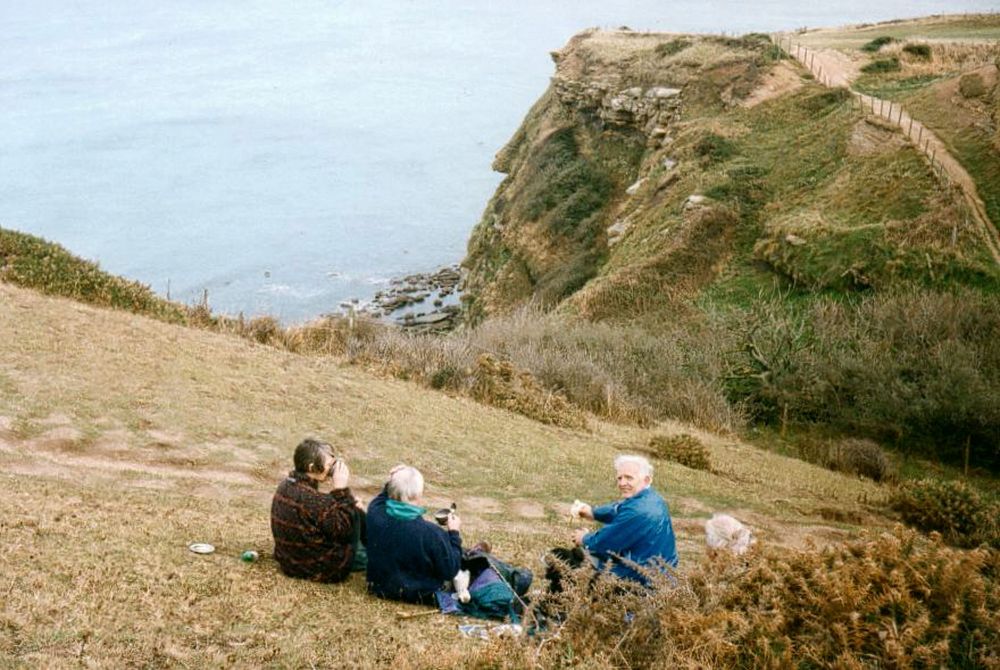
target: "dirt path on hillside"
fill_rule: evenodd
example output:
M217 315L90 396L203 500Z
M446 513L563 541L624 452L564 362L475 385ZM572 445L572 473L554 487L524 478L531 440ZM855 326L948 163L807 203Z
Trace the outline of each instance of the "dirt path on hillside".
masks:
M166 442L173 460L158 459L157 452L136 445L136 436L123 429L109 430L96 437L86 438L70 417L55 414L33 423L45 431L32 439L17 436L14 419L0 415L0 470L8 475L49 480L71 487L75 483L98 484L110 491L125 489L172 491L220 503L238 498L257 500L265 510L276 484L287 471L287 464L254 457L253 453L242 453L229 468L214 460L212 464L201 462L203 455L197 447L184 447L181 434L155 433ZM573 528L586 524L569 516L570 501L548 502L527 498L500 499L438 490L424 501L429 508L444 507L456 499L471 532L486 538L498 530L513 534L552 537L568 536ZM826 524L804 511L801 520L778 518L742 509L730 511L746 522L760 541L796 549L832 544L850 539L852 532ZM699 501L687 498L676 501L674 521L679 548L689 555L700 554L704 547L704 516L715 510ZM352 490L365 502L376 495L382 484L361 475L353 475Z
M989 217L973 179L938 136L908 113L905 108L897 103L854 91L853 83L860 74L859 65L846 54L838 50L809 48L795 43L792 36L778 35L775 39L787 52L804 66L823 84L832 87L844 87L849 89L865 112L900 128L905 136L924 154L937 174L959 188L973 220L980 231L995 261L1000 265L1000 233Z

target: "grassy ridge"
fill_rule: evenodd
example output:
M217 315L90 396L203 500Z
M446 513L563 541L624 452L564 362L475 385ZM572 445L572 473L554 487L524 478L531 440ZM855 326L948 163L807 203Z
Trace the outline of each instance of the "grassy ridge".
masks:
M148 286L104 272L96 263L80 259L59 245L34 236L0 227L0 280L41 291L48 294L63 296L91 304L125 310L179 323L187 321L189 311L185 306L159 298Z

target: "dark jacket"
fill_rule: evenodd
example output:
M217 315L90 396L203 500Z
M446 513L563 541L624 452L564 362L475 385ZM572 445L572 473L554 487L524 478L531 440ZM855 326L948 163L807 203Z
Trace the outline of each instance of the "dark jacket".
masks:
M340 582L349 575L354 552L352 544L356 510L354 498L349 488L335 490L327 494L319 493L316 482L304 474L293 471L279 485L272 500L271 526L275 544L274 557L285 575L322 582Z
M673 567L677 567L678 559L670 512L664 499L650 486L634 496L602 506L593 508L594 519L605 524L603 527L584 536L583 545L598 561L601 569L608 560L612 560L611 573L623 578L645 583L646 579L626 563L631 562L642 566L653 565L656 559ZM624 563L614 559L624 559Z
M369 505L367 513L367 579L369 591L376 596L409 602L434 603L433 593L442 588L444 582L452 579L460 568L462 554L460 532L449 530L421 518L406 520L389 517L386 507L387 496L384 490Z

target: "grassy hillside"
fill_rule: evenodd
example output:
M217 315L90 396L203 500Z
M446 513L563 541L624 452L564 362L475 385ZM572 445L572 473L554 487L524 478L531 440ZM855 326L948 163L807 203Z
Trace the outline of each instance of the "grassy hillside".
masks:
M982 472L1000 466L1000 297L997 268L964 220L963 205L892 128L861 119L843 91L823 89L759 35L734 38L587 31L555 55L558 76L495 163L507 175L470 242L467 308L474 326L445 336L412 336L364 322L330 319L287 330L268 317L246 322L167 302L40 239L0 229L0 664L4 667L625 667L863 667L991 667L1000 662L1000 535L996 479ZM544 550L570 541L569 502L615 498L610 462L618 452L648 452L675 519L682 570L649 597L575 585L563 605L570 613L558 635L485 642L460 637L455 617L398 617L424 610L368 598L360 575L333 587L281 578L270 555L269 501L297 442L308 435L330 440L351 465L355 492L370 499L392 465L406 460L427 475L429 507L458 502L466 543L489 538L500 555L541 574ZM715 511L730 512L752 526L759 545L746 559L705 559L702 522ZM943 79L923 87L872 78L865 85L897 89L917 106ZM916 458L923 453L972 467L968 475ZM212 542L217 553L199 557L186 548L193 541ZM947 119L946 97L936 93L927 108ZM970 134L988 175L991 150ZM892 525L898 520L941 536L931 538ZM258 563L239 562L245 548L262 553ZM894 484L898 474L935 478ZM890 458L867 435L897 450Z
M236 339L70 302L0 283L0 513L2 517L0 637L0 665L7 667L141 665L381 665L426 652L425 658L476 652L478 643L460 640L451 619L396 621L396 611L413 609L366 598L360 575L339 586L304 584L280 577L270 557L269 496L287 468L293 446L307 434L329 439L350 462L358 493L372 497L390 466L404 459L426 472L431 506L457 500L468 539L489 538L500 554L539 571L539 554L568 538L567 504L575 497L596 500L613 498L609 461L616 452L643 449L652 433L695 432L708 448L715 474L658 460L657 481L674 510L683 564L693 566L702 550L701 521L715 510L729 510L751 523L763 543L800 547L808 537L822 544L856 535L858 526L879 527L888 523L869 507L887 496L881 486L755 449L737 440L667 423L649 431L592 421L589 432L556 428L396 380L374 377L329 358L305 357ZM191 541L211 541L218 552L204 558L186 550ZM240 551L257 548L264 558L252 566L238 562Z

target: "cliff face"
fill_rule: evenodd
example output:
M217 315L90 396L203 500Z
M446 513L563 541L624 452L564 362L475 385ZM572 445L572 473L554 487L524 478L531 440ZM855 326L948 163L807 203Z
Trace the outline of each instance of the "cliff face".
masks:
M624 210L642 184L640 172L661 171L668 182L675 177L667 175L677 162L668 156L674 130L681 122L685 98L696 108L721 105L757 77L764 43L759 40L731 41L633 33L588 31L573 38L561 51L552 53L557 68L548 90L535 105L509 143L498 153L493 168L507 175L489 204L469 243L465 300L472 319L506 311L531 299L551 307L576 293L605 268L615 244L631 226Z
M758 292L790 287L808 292L851 291L884 287L901 281L931 283L996 281L996 271L972 233L961 227L962 216L955 194L937 180L918 152L891 129L866 119L845 89L827 89L791 62L762 34L738 38L590 31L578 35L553 56L557 68L549 87L494 162L494 168L506 175L469 239L464 305L472 322L532 301L592 319L669 319L705 298L740 303Z

